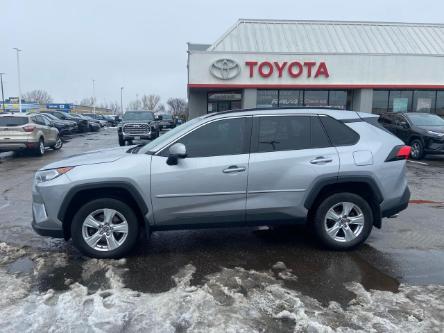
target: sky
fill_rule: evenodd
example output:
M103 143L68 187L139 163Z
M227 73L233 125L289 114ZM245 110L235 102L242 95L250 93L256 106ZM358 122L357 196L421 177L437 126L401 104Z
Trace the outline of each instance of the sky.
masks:
M212 44L240 18L261 19L348 20L443 23L444 0L433 1L379 0L365 1L351 0L313 0L309 1L285 0L205 0L168 1L134 0L117 1L113 0L0 0L0 72L4 72L5 97L18 96L17 72L15 47L22 49L20 56L22 93L35 89L43 89L49 92L55 102L75 102L93 95L92 82L94 78L97 103L120 101L120 87L124 87L124 104L145 94L159 94L164 102L170 97L186 98L187 70L187 42Z

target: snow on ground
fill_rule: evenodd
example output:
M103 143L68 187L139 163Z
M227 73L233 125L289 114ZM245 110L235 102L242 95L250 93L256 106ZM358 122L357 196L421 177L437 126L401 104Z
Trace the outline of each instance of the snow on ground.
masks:
M36 264L32 273L28 275L7 273L5 265L25 255L26 251L8 246L2 242L0 246L0 300L0 325L2 332L109 332L132 331L157 332L259 332L267 331L302 332L442 332L444 328L444 286L401 286L399 293L372 290L367 291L357 283L348 284L347 288L357 297L344 308L334 301L325 306L316 300L284 286L285 279L293 280L297 278L283 263L278 263L265 272L249 271L242 268L223 268L218 272L208 276L202 285L192 285L191 281L196 269L191 263L179 269L174 277L175 287L166 292L154 294L142 293L124 287L122 277L125 272L125 260L86 260L82 267L82 276L87 279L104 270L108 288L93 291L78 283L72 283L66 291L47 290L41 293L32 288L32 277L44 273L44 267L50 265L62 267L65 261L59 253L36 255L32 259Z

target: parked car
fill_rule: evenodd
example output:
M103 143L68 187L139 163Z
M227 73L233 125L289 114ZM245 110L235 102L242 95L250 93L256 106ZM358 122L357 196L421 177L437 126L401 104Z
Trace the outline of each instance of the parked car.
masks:
M51 114L58 118L62 120L68 120L76 122L78 129L79 132L86 132L90 129L89 123L86 119L80 118L75 116L75 114L70 114L65 112L59 111L47 111L44 113L49 114Z
M100 128L104 127L108 124L104 121L103 121L90 117L86 115L83 114L79 116L89 121L90 125L90 131L96 131L100 130ZM98 126L95 126L96 125Z
M406 144L411 145L411 156L413 159L420 160L427 154L444 154L444 120L440 117L434 114L424 113L385 113L380 116L379 121L384 127L399 138Z
M157 121L155 121L155 117L153 112L145 111L127 111L123 116L122 122L118 125L118 135L119 145L123 146L127 144L132 144L134 140L151 140L157 138L159 135L160 129Z
M171 114L160 114L156 116L159 123L159 127L161 130L164 129L170 129L176 127L176 121Z
M106 119L103 115L99 114L87 113L88 114L83 114L81 115L86 116L95 120L99 123L101 127L110 126L111 126L111 122Z
M45 148L49 147L55 150L62 148L63 144L58 131L46 118L38 114L29 115L23 114L0 114L0 151L18 151L23 150L32 151L35 155L40 156L45 153Z
M103 115L104 118L109 122L109 126L116 127L120 121L121 120L117 117L119 116L107 115Z
M61 136L72 133L76 132L78 128L76 122L67 120L62 120L50 114L41 113L41 115L47 119L52 125L58 129Z
M186 228L310 223L319 239L327 248L343 250L351 249L366 241L374 225L380 229L383 217L390 217L407 208L410 195L406 177L405 161L410 153L410 147L391 134L377 126L377 115L340 110L303 108L295 109L231 111L211 114L196 118L174 129L145 145L109 149L87 153L47 165L36 173L33 197L33 227L40 235L72 239L75 246L89 256L100 258L114 258L123 256L133 247L143 229L148 235L153 231Z

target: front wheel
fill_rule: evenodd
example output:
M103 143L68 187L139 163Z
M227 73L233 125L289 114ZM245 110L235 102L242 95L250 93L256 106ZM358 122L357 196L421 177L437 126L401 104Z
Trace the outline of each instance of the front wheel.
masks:
M424 154L424 148L422 143L421 140L416 139L411 142L411 154L410 154L412 159L419 160L423 158Z
M123 140L123 138L119 136L118 140L119 138L119 145L121 146L125 146L125 140Z
M103 198L94 200L83 205L74 216L71 227L71 232L73 243L83 254L96 258L119 258L125 255L133 248L137 241L139 228L137 218L133 210L125 203L119 200L110 198Z
M335 250L346 250L351 249L361 244L368 238L373 226L373 216L371 208L367 201L360 196L352 193L337 193L331 195L323 200L318 207L314 219L314 228L317 235L322 244L328 248Z
M56 142L51 148L54 150L58 150L62 148L63 144L63 142L60 136L58 134L56 141Z

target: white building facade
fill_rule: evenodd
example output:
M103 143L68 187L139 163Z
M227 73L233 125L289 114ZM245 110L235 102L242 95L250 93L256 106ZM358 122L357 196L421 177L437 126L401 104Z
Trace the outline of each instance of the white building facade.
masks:
M212 45L198 44L189 44L188 55L188 91L190 118L213 112L244 108L263 108L272 107L281 108L299 106L326 106L373 113L394 112L430 112L444 116L444 25L436 24L385 23L371 22L287 21L250 20L240 20Z

